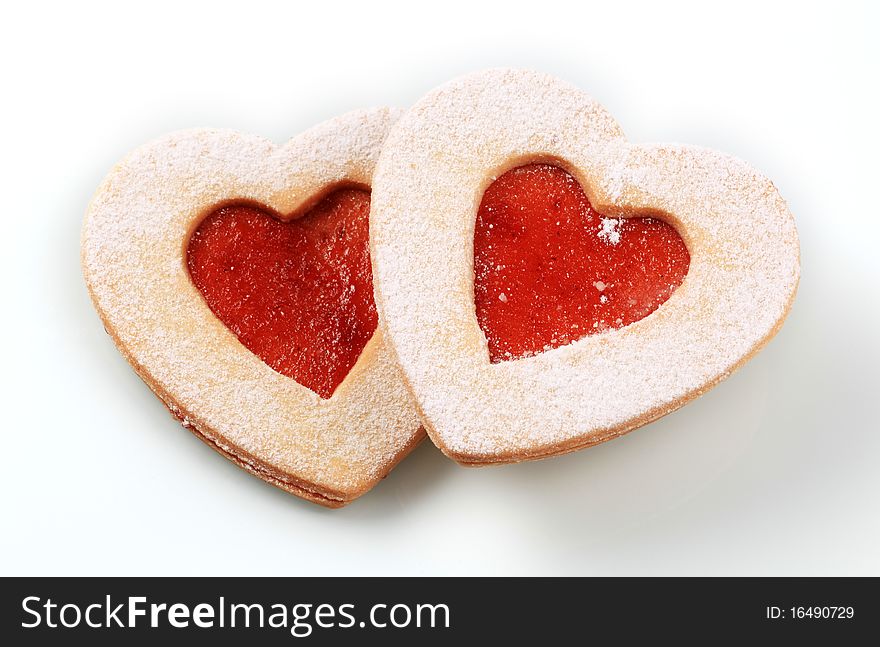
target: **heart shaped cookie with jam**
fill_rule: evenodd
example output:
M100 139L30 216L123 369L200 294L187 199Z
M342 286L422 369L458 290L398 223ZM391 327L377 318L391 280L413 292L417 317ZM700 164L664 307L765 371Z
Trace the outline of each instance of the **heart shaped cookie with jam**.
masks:
M108 332L135 370L187 428L226 457L266 481L296 495L332 508L346 504L375 485L425 436L392 352L377 324L368 241L372 172L383 142L398 113L387 108L350 113L316 127L280 146L258 137L223 130L192 130L172 134L135 150L110 172L88 207L82 234L82 265L88 289Z
M375 170L370 236L379 323L393 347L431 438L446 454L465 465L513 462L568 452L609 440L671 412L718 383L757 352L780 328L794 299L799 277L799 245L794 219L772 183L742 161L709 149L678 145L629 143L612 117L591 97L561 80L528 71L499 69L481 72L452 81L425 96L393 127Z

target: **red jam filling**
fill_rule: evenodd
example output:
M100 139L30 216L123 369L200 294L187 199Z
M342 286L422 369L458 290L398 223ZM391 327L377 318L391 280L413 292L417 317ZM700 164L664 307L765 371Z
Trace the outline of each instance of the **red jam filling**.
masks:
M576 341L584 336L626 326L649 315L671 296L687 274L691 256L675 228L660 219L648 217L619 218L603 216L594 210L578 181L562 168L548 164L528 164L504 173L487 188L478 210L474 237L475 303L477 319L486 337L492 363L529 356Z
M369 190L346 188L331 192L300 218L284 222L271 210L253 205L222 206L207 216L191 237L187 251L187 264L193 281L216 316L254 353L273 369L316 392L321 398L329 398L351 369L377 326L368 243Z

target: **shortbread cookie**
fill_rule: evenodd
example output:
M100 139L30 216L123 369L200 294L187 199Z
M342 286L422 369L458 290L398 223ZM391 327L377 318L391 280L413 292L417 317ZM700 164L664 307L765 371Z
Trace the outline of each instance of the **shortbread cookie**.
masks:
M371 178L378 151L398 113L387 108L350 113L318 126L280 146L258 137L222 130L190 130L171 134L131 152L106 178L88 208L82 234L82 265L89 291L106 328L127 360L184 426L228 458L260 478L298 496L331 507L341 506L367 491L422 439L423 432L390 347L377 328L367 241Z
M793 216L771 182L739 159L706 149L672 144L630 144L613 118L590 96L562 81L529 71L497 69L459 78L429 93L398 122L386 142L375 172L370 234L379 321L393 346L431 438L447 455L464 464L513 462L568 452L614 438L670 412L714 386L758 351L780 328L794 297L799 277L799 245Z

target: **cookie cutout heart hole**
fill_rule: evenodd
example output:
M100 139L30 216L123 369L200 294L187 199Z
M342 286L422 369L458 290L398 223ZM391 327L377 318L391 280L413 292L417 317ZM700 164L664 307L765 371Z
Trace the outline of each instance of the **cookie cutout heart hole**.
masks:
M530 356L577 341L585 336L620 328L648 316L670 297L686 277L691 256L676 228L657 217L605 217L594 209L579 182L563 168L550 163L533 163L516 167L499 176L485 191L477 213L474 238L474 298L477 320L486 338L492 364Z
M355 364L377 326L368 242L370 191L360 187L336 187L297 215L283 216L263 205L247 202L232 202L220 205L206 215L188 241L186 256L190 277L214 314L237 336L241 343L277 372L292 378L325 399L330 397Z

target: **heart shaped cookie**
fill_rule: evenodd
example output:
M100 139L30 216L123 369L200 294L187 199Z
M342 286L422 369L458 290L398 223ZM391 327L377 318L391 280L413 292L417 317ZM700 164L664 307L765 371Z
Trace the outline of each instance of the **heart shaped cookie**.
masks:
M402 117L389 136L375 171L370 236L380 326L391 341L431 439L448 455L464 464L504 463L559 454L603 442L669 413L718 383L749 358L778 331L792 303L799 278L799 248L794 219L771 182L740 160L706 149L677 145L629 143L612 117L590 96L562 81L530 71L496 69L457 79L431 92Z
M390 346L376 326L367 238L372 172L381 146L398 113L386 108L351 113L320 125L280 146L258 137L223 130L196 130L174 133L135 150L108 175L88 207L82 234L82 264L87 286L107 330L129 363L184 425L226 457L266 481L296 495L332 508L344 505L369 489L424 437Z

